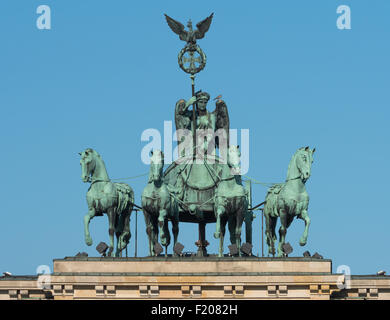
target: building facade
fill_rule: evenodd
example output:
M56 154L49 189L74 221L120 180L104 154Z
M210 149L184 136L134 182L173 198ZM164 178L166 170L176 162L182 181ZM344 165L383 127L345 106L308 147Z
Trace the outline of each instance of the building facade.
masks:
M54 260L54 271L51 275L37 276L4 276L0 278L0 299L44 299L67 300L102 299L270 299L328 300L335 299L390 299L390 276L367 275L351 276L332 273L332 261L327 259L299 258L265 258L249 257L241 258L233 257L215 258L181 257L109 258L68 257Z

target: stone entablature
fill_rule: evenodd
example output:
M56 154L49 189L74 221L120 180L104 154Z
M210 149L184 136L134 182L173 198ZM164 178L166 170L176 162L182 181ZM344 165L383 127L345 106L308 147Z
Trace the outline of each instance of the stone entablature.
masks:
M227 257L221 258L174 257L134 258L76 258L54 259L54 270L50 280L50 289L37 289L37 276L0 277L0 299L178 299L390 299L390 276L351 276L349 289L340 290L338 285L348 280L343 274L332 274L332 260L305 258L258 258L254 257L244 258Z
M64 259L55 259L53 269L55 273L71 272L72 273L89 273L93 272L106 273L121 273L125 272L129 273L165 273L169 274L198 273L216 274L225 272L243 274L250 272L265 273L275 272L278 273L331 273L332 269L332 261L328 259L296 258L265 258L249 257L245 258L231 257L222 257L224 258L210 257L205 258L204 257L156 257L134 258L95 258L83 257L79 258L71 257L67 257Z
M38 287L38 276L4 276L0 278L0 300L20 300L29 299L34 300L49 299L53 299L52 290L43 290Z

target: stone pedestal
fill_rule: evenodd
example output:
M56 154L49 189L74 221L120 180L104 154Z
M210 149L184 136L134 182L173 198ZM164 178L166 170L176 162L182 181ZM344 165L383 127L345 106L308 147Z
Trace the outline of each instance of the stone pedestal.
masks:
M80 274L91 273L96 274L113 273L139 274L152 273L156 275L181 274L181 275L198 274L212 274L233 273L236 275L247 275L251 273L260 273L264 274L275 273L280 274L293 273L298 275L307 274L331 274L332 264L332 260L322 259L298 258L259 258L253 257L249 258L229 257L224 257L220 258L214 257L157 257L135 258L108 258L69 257L64 259L58 259L54 260L54 274Z
M184 257L112 258L72 258L54 260L54 272L51 279L55 299L212 299L329 299L333 290L338 290L336 284L340 275L331 274L332 264L331 260L303 258L262 258L250 257L246 258L230 257L217 258L213 257Z
M212 257L187 257L109 258L101 258L73 257L54 260L54 272L50 275L45 275L45 282L37 276L8 276L0 277L0 299L135 299L205 299L228 300L251 299L366 299L375 300L390 299L390 276L380 275L353 275L349 277L339 274L332 274L332 260L307 258L265 258L249 257L245 258L231 257L218 258Z

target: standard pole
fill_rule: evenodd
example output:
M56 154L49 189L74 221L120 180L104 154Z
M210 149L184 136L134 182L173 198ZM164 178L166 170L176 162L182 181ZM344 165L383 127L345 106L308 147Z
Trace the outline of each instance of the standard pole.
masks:
M205 233L205 229L206 223L202 222L198 224L199 238L199 242L198 255L204 256L207 254L206 247ZM192 130L193 136L193 161L192 166L196 160L196 155L197 151L196 144L196 128L197 122L196 115L197 103L195 102L192 109L193 113L193 132ZM193 74L190 76L191 80L192 92L192 96L196 95L195 94L195 75Z
M192 132L193 136L193 161L195 161L196 157L196 117L196 108L197 104L196 101L193 105L192 112L193 110L193 128ZM195 94L195 75L193 74L189 77L191 78L192 92L192 96L196 95Z
M264 239L263 224L264 211L262 209L261 211L261 231L262 229L261 234L261 239L262 253L262 257L264 257Z
M138 226L137 220L138 214L138 210L136 208L135 212L136 214L135 229L135 257L137 257L137 224Z

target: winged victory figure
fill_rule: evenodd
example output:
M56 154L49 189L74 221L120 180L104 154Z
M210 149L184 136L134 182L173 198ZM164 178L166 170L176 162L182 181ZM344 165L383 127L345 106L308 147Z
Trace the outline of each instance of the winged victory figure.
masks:
M228 110L226 104L223 100L219 99L216 102L216 109L212 112L207 111L207 104L211 96L206 92L200 91L186 102L184 99L180 99L176 104L175 109L175 118L176 130L183 129L188 130L186 133L193 132L192 123L192 119L193 113L188 109L190 105L196 103L197 106L196 111L196 130L211 130L215 136L215 146L224 154L229 146L229 119ZM177 131L179 144L185 140L185 131ZM209 148L207 144L202 147L206 150ZM180 156L184 155L179 150Z

